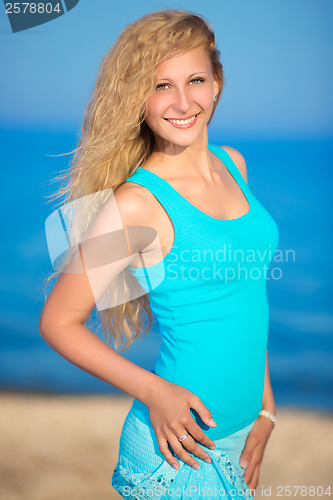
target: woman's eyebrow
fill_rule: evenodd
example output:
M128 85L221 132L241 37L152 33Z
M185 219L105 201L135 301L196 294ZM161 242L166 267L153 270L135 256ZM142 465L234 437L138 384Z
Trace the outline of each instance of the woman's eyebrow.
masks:
M205 74L207 73L203 71L199 71L194 73L193 73L187 77L190 78L194 76L194 75ZM158 81L161 80L165 80L172 81L172 79L167 77L160 77L159 76Z

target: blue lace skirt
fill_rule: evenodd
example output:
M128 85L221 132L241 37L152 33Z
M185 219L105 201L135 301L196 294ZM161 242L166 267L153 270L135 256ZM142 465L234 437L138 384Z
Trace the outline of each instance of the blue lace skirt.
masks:
M253 497L243 477L244 471L239 464L239 459L244 447L247 436L253 426L254 422L237 432L221 439L214 441L217 449L211 450L200 443L198 443L210 456L212 460L210 464L189 452L200 464L200 469L196 470L176 457L179 464L179 470L174 469L160 452L156 436L153 427L145 424L130 410L123 425L120 441L118 461L112 477L112 486L126 499L176 499L191 498L195 499L203 497L234 499L252 499Z

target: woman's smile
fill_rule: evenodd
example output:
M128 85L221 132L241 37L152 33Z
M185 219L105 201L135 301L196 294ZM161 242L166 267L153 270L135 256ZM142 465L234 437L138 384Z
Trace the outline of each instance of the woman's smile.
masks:
M186 118L165 118L165 120L171 124L173 126L177 128L189 128L193 126L197 121L198 115L199 117L200 112L196 114Z

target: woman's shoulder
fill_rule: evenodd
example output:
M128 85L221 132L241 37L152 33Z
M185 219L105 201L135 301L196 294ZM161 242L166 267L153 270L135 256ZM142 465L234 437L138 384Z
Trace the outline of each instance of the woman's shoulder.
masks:
M227 146L223 145L225 146L218 146L221 148L225 150L229 155L242 175L243 177L246 182L248 181L247 174L247 169L246 162L243 156L239 151L234 148L230 146Z
M114 193L115 202L123 222L126 225L144 225L150 222L152 214L152 208L150 202L149 191L147 194L147 189L140 185L130 181L128 181L119 186Z

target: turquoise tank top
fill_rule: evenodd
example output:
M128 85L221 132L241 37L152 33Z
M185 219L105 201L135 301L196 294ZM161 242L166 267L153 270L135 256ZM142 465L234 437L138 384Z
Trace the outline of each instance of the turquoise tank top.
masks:
M228 153L218 146L208 145L209 149L222 161L244 194L249 204L249 210L245 215L231 220L222 220L209 216L194 206L176 191L168 182L152 172L140 167L126 180L146 187L157 198L171 219L174 229L174 241L171 251L158 263L145 268L128 267L129 271L149 294L150 307L156 317L161 337L161 347L152 372L175 384L181 385L197 395L210 411L218 426L210 427L203 422L196 410L190 409L195 421L211 439L223 438L249 425L257 418L262 406L265 376L265 358L268 338L269 312L266 289L266 277L269 264L278 246L279 235L277 225L271 216L255 197ZM151 426L148 408L138 400L134 399L131 410L143 422Z

